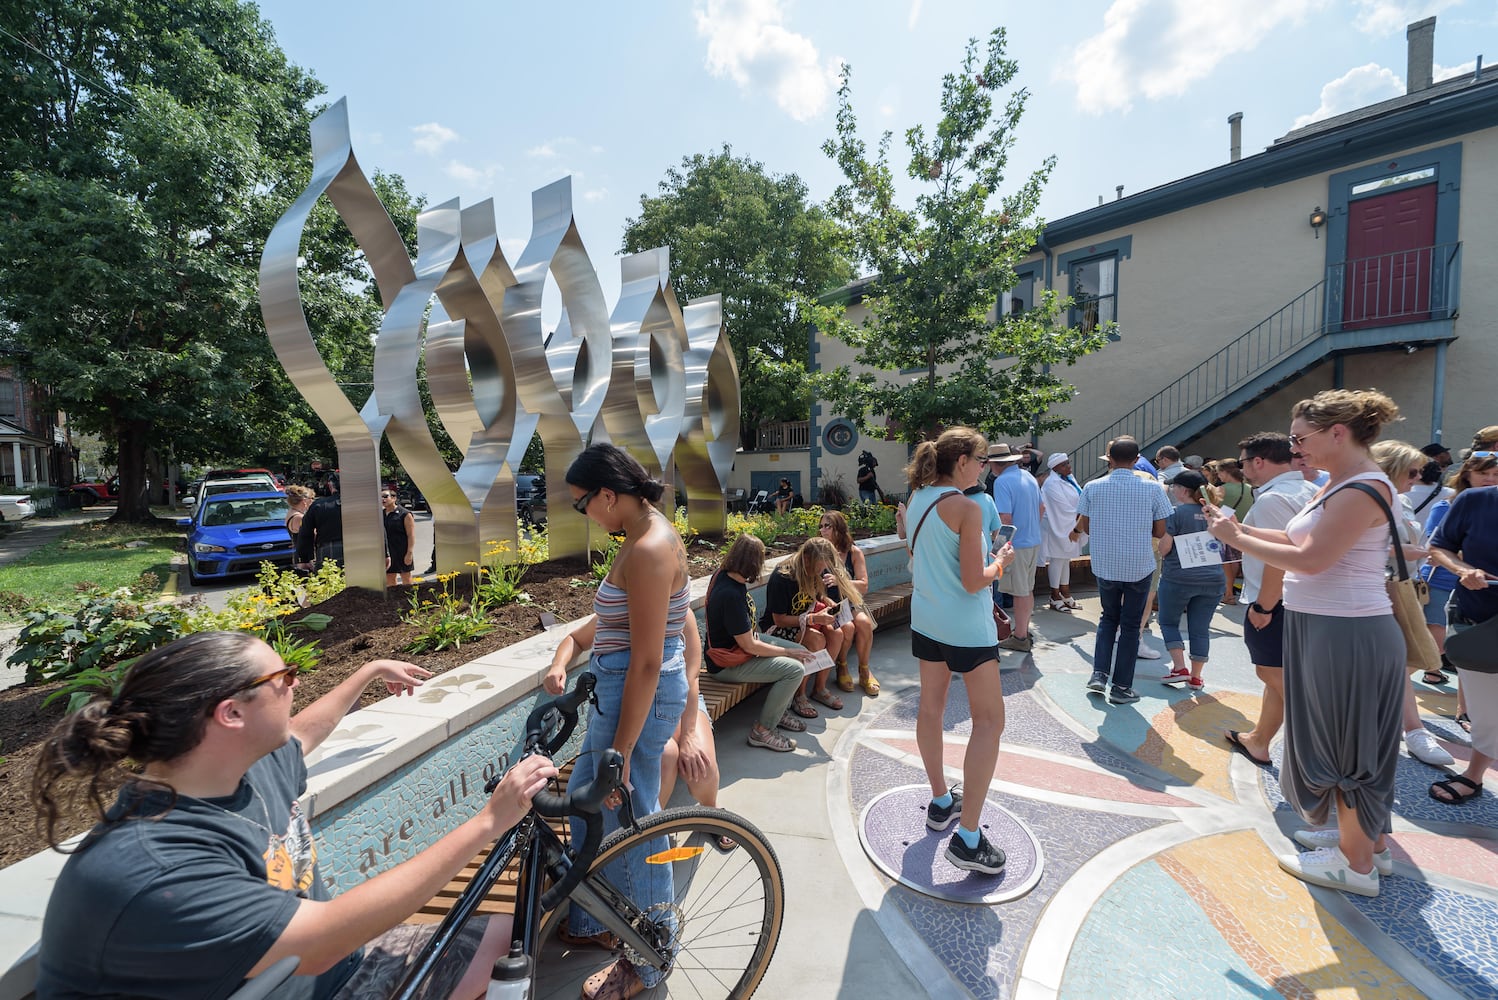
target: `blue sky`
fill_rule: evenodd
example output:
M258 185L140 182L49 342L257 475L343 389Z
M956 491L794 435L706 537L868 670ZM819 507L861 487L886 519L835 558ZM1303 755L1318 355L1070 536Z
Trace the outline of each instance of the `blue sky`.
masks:
M1498 62L1498 5L1489 0L1073 0L1058 4L955 0L663 0L638 6L600 2L513 4L450 0L264 0L259 6L285 52L327 85L329 98L347 97L356 153L364 169L398 172L433 204L458 196L464 205L493 196L503 248L514 260L530 232L530 191L571 173L579 229L611 302L618 292L618 252L625 222L682 156L730 145L775 173L798 173L818 201L829 195L840 178L819 147L833 132L837 67L845 61L853 67L853 104L867 142L892 129L897 148L907 126L935 121L942 74L958 68L966 40L1002 24L1031 100L1009 168L1015 184L1051 153L1059 159L1041 206L1051 220L1091 207L1121 184L1128 195L1227 161L1229 113L1243 111L1243 155L1258 152L1297 125L1404 92L1407 23L1436 13L1435 76L1471 70L1478 54Z

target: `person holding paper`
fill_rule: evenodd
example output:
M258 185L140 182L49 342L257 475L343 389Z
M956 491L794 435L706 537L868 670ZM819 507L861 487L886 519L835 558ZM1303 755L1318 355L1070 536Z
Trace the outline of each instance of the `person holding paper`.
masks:
M859 665L859 683L867 697L878 697L880 684L872 675L870 663L875 622L864 607L863 595L868 592L869 582L866 558L854 543L847 521L841 511L829 510L822 514L819 525L819 535L830 542L842 560L842 565L853 587L847 592L842 591L835 578L823 577L834 602L847 601L848 622L842 626L845 633L845 650L851 646L857 654ZM846 653L838 673L838 684L846 692L854 691L854 684L847 670Z
M1175 509L1166 520L1164 537L1158 540L1164 563L1159 587L1159 618L1161 634L1174 666L1161 680L1170 685L1184 684L1195 692L1204 688L1202 674L1209 652L1211 623L1222 589L1222 558L1217 546L1207 547L1199 543L1212 541L1201 507L1208 484L1203 474L1189 469L1179 472L1165 488ZM1185 647L1179 627L1184 614L1190 643L1190 669L1185 666Z
M810 699L834 711L842 711L844 704L840 697L828 688L828 674L844 650L845 638L836 621L837 611L823 581L824 575L830 571L838 585L847 590L852 589L832 546L825 538L810 538L792 558L782 563L770 577L766 587L766 609L760 620L760 628L772 635L802 645L814 653L825 652L828 659L826 666L809 673L790 708L802 718L816 718L819 712L808 702L807 687Z

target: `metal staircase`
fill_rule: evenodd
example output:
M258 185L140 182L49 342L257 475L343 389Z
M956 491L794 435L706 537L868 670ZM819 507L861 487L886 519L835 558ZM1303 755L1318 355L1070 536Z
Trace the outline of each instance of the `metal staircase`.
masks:
M1079 471L1092 466L1086 457L1103 455L1108 441L1123 435L1133 435L1147 457L1163 444L1188 444L1330 356L1361 351L1409 348L1455 339L1452 321L1459 310L1460 242L1330 265L1323 279L1201 363L1110 424L1075 450ZM1103 474L1101 469L1084 478Z

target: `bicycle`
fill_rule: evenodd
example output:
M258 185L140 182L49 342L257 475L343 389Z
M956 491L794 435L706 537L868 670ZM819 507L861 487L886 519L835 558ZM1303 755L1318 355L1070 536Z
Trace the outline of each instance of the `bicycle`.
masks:
M628 794L622 794L621 827L606 839L602 835L603 802L622 785L623 757L608 749L591 784L568 794L538 793L529 814L501 838L415 961L393 998L411 1000L513 858L521 858L512 936L532 962L531 1000L579 995L582 981L616 957L595 947L566 946L555 936L570 906L580 906L617 938L621 952L639 968L654 967L666 976L642 997L750 997L770 964L784 918L784 887L778 859L761 832L745 819L725 810L693 807L662 810L636 823ZM595 677L585 671L571 692L536 706L526 721L523 755L556 753L573 733L581 704L592 699ZM603 868L636 849L649 851L647 863L672 866L673 901L643 910L607 881ZM545 818L578 818L584 823L583 843L574 850L545 822ZM719 840L726 835L735 845L725 852ZM491 794L498 776L485 789Z

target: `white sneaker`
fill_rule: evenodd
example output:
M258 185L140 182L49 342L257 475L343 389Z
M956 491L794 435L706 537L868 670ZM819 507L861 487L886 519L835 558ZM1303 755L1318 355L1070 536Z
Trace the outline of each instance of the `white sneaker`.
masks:
M1157 660L1162 658L1162 654L1157 650L1145 645L1141 642L1137 655L1138 659Z
M1279 855L1277 860L1282 869L1300 879L1309 883L1369 897L1378 896L1380 888L1380 875L1377 867L1372 868L1367 874L1357 872L1351 868L1346 858L1338 847L1326 847L1306 853Z
M1424 727L1404 733L1404 741L1409 755L1426 764L1439 767L1454 764L1454 757L1438 744L1434 736Z
M1304 829L1295 831L1292 836L1295 841L1303 846L1315 849L1330 847L1339 847L1340 833L1336 827L1321 829ZM1383 851L1373 853L1374 866L1381 876L1390 876L1393 870L1393 861L1391 849L1387 848Z

